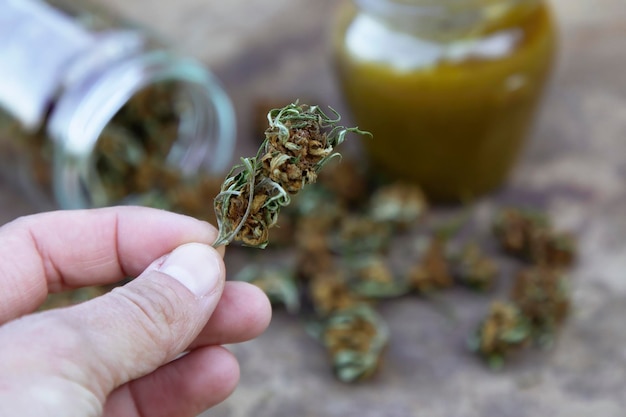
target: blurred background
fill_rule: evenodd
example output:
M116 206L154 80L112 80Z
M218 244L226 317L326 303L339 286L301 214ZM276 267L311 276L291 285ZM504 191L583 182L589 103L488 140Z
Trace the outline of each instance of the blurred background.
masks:
M488 224L497 208L507 205L535 207L549 215L559 229L573 231L578 245L578 260L571 270L572 310L552 349L525 351L496 373L465 348L467 337L485 315L490 300L506 290L504 285L492 293L477 294L453 288L438 296L434 303L415 296L382 303L378 310L390 328L390 341L376 375L357 384L342 383L334 377L324 348L308 335L301 319L278 308L268 331L257 340L231 347L241 363L241 384L230 399L203 415L219 417L356 416L502 417L551 416L622 416L626 405L626 331L622 322L626 314L626 107L626 4L621 0L550 0L557 26L559 40L554 69L526 146L503 186L472 201L472 216L478 224ZM213 72L230 98L236 115L237 140L231 161L254 153L263 137L258 118L268 109L297 100L331 106L343 115L342 124L356 123L333 70L331 37L340 3L334 0L180 0L176 2L157 2L153 0L94 0L98 5L151 29L169 39L183 55L194 57ZM0 178L0 224L39 210L17 189ZM231 276L255 261L282 263L291 255L289 251L254 253L230 247L226 259ZM358 140L346 145L360 155Z

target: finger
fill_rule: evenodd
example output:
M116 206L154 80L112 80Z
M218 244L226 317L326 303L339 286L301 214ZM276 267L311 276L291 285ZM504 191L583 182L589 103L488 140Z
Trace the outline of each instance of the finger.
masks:
M103 209L51 212L21 218L0 228L0 291L3 295L3 302L0 306L0 323L32 311L42 303L48 293L81 286L98 285L116 282L127 276L136 276L152 262L182 244L190 242L213 243L217 231L208 223L188 217L159 210L140 207L117 207Z
M206 326L190 347L192 349L200 346L229 344L243 342L254 338L261 334L269 325L272 313L271 305L266 295L257 287L251 284L243 282L227 282L218 305Z
M239 379L239 366L233 355L219 345L198 349L170 363L150 374L120 387L110 395L104 409L103 417L138 417L142 416L159 417L195 417L203 411L225 400L233 391Z
M2 370L25 372L29 369L53 375L60 374L102 399L115 388L129 381L143 376L172 360L187 348L205 326L218 303L224 286L224 265L220 254L208 245L192 243L181 246L165 257L155 262L135 280L100 297L69 308L52 310L9 322L0 328L0 357Z

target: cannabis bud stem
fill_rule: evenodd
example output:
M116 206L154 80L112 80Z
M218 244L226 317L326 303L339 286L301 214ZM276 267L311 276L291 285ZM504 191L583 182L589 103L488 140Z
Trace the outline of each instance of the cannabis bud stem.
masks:
M242 163L234 167L223 182L220 193L215 197L214 204L217 219L219 234L214 246L227 245L233 240L242 242L245 246L263 248L269 243L269 229L276 224L280 209L290 203L290 197L300 191L304 185L315 182L319 171L329 159L340 155L334 152L334 148L343 142L348 132L372 135L357 128L347 128L337 125L340 119L339 114L331 108L336 118L330 118L319 107L302 104L295 102L283 108L271 110L268 114L269 127L265 132L265 139L255 157L241 159Z

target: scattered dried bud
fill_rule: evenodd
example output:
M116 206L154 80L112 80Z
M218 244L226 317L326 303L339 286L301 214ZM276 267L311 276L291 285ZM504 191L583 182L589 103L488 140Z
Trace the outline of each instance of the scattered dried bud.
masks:
M299 251L297 256L296 267L297 276L303 281L307 281L313 279L316 275L328 273L334 270L336 266L335 258L332 253L325 251L313 251L309 252L305 251Z
M453 274L459 283L468 287L481 291L492 289L499 273L499 269L495 261L484 253L478 244L473 242L464 246L460 254L454 260L452 264L454 272Z
M532 262L538 265L543 265L549 267L554 267L558 268L571 266L574 262L576 258L576 247L574 239L572 235L568 233L559 233L549 230L536 230L530 241L529 248L529 257Z
M421 250L422 254L418 256L419 260L409 271L407 280L412 288L420 293L428 293L437 290L447 288L452 286L453 282L446 252L446 240L437 236L433 236Z
M380 256L372 255L365 255L348 262L348 270L350 275L349 284L351 290L360 296L370 299L397 297L408 293L410 288L406 280L401 280L394 274L389 265L387 259Z
M492 304L489 314L480 325L475 335L470 339L469 343L471 349L486 358L492 368L501 368L504 362L504 358L512 351L516 350L529 344L531 340L531 325L515 304L497 301Z
M512 208L502 209L494 223L494 233L503 248L510 253L535 264L556 267L568 267L574 262L576 255L575 243L571 235L554 231L547 216L539 212Z
M319 274L327 273L335 270L335 258L330 250L328 234L328 229L332 224L327 217L308 216L298 218L296 229L296 238L297 256L296 267L298 276L303 280L308 280Z
M542 229L550 227L548 218L543 214L536 211L526 210L515 208L505 208L498 213L494 222L494 233L503 248L510 253L517 254L526 253L528 248L529 238L533 230L540 228Z
M333 249L340 253L347 254L381 252L386 250L392 236L393 229L390 223L376 221L368 216L357 214L349 214L342 219L335 234L332 239L332 245Z
M331 358L335 375L339 380L349 383L356 382L372 376L379 367L383 352L388 343L389 333L388 326L378 314L368 305L361 304L354 307L335 312L322 323L317 324L314 329L310 328L310 332L325 346Z
M266 294L273 305L284 305L286 309L289 313L297 313L300 308L300 297L298 288L295 277L289 269L272 267L258 267L253 266L242 269L236 276L234 280L248 282L258 287Z
M347 210L344 204L332 193L327 188L317 185L305 188L295 198L292 205L295 216L301 219L315 219L315 222L326 231L335 225L335 223L345 215Z
M368 186L365 173L361 171L362 166L359 166L355 161L349 160L343 160L341 161L333 161L328 164L329 166L322 171L318 182L322 184L326 189L330 190L337 200L348 206L352 206L364 200L366 197Z
M547 342L551 339L557 327L564 321L570 309L569 284L566 275L560 270L543 267L533 267L521 271L516 278L511 293L511 300L518 306L520 310L529 320L537 337L542 338Z
M334 270L327 273L319 273L312 277L308 286L308 294L315 310L318 316L324 317L337 311L350 308L362 302L362 299L352 292L348 285L346 276L342 270Z
M371 199L370 204L370 211L372 219L384 222L390 222L400 227L407 227L417 222L425 215L427 208L427 200L422 190L418 186L407 184L399 183L385 186L376 190Z

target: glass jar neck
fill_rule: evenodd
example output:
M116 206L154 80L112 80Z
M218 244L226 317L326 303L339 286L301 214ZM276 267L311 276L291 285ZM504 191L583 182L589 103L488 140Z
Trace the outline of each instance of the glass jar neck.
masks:
M489 28L498 26L498 22L505 20L507 15L518 9L530 10L536 8L542 0L353 0L359 9L364 13L375 19L393 27L395 30L419 35L424 38L442 41L489 32Z
M218 173L226 170L234 151L235 131L234 111L229 98L216 79L198 63L161 51L156 51L133 55L92 71L78 71L60 95L50 115L47 132L54 142L54 191L56 199L61 208L71 209L103 206L118 203L110 200L96 166L96 148L103 131L113 118L132 97L145 88L164 82L175 82L179 88L180 122L176 139L161 162L176 169L184 175L193 175L202 171Z

